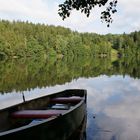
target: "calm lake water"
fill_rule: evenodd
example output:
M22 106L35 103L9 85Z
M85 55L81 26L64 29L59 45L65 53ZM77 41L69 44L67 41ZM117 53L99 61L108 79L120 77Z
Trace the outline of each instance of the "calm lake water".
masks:
M140 140L140 108L139 110L140 102L140 77L139 60L137 65L135 60L120 60L112 61L108 59L82 58L68 58L61 60L50 60L52 61L41 60L17 61L1 62L0 66L0 107L1 109L23 101L22 95L24 92L25 100L27 100L67 89L80 88L87 90L87 119L86 140Z

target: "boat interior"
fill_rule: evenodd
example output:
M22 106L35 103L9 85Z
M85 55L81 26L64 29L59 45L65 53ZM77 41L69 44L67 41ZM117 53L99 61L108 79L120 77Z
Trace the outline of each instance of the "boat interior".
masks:
M62 115L72 108L82 100L84 94L65 94L59 95L55 94L57 95L52 95L44 97L41 97L37 99L29 101L25 101L25 102L14 106L0 111L0 132L1 132L12 129L27 125L34 124L41 121L45 119L52 118L52 117L54 118L58 116Z

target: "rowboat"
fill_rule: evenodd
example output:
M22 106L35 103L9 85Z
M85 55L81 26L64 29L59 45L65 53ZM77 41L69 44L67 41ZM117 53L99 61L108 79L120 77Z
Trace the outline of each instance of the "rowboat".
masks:
M68 89L70 90L65 90L60 92L51 94L41 97L23 102L4 109L0 110L0 140L5 140L3 139L12 140L10 139L17 140L22 140L20 139L29 140L33 139L40 140L66 140L78 129L85 118L86 116L86 97L87 93L85 89Z

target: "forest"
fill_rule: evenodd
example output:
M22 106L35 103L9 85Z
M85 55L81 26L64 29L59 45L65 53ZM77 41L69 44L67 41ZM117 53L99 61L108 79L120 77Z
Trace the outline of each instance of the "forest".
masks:
M10 59L15 58L31 58L29 57L36 58L38 57L45 58L53 56L57 57L70 56L88 56L105 57L109 57L113 55L117 55L119 57L126 56L130 56L139 57L140 53L140 31L136 31L129 34L123 33L125 34L110 34L102 35L94 33L80 33L76 31L73 31L68 28L60 27L62 26L57 26L41 24L35 24L30 22L14 21L1 20L0 23L0 60Z

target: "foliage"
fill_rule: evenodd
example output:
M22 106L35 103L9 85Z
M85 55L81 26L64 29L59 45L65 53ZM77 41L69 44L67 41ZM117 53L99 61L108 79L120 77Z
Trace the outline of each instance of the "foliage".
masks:
M65 0L65 2L64 3L59 5L59 10L58 12L60 16L61 16L63 20L68 17L70 16L71 12L74 9L79 10L82 12L80 13L85 13L88 18L90 14L92 9L96 7L97 6L102 7L100 6L105 6L109 0ZM113 20L111 16L116 12L117 12L116 8L117 4L117 0L111 0L109 3L109 4L106 9L107 10L102 11L101 14L101 19L106 22L108 27L109 27L110 23L112 23Z
M87 56L74 56L76 57L66 56L68 57L64 57L61 59L56 59L52 56L51 59L46 60L41 58L36 59L32 58L24 60L25 59L10 60L5 62L3 61L0 62L1 67L0 68L0 92L3 93L15 91L19 91L30 90L36 88L40 88L64 84L72 81L73 79L77 79L81 77L86 78L92 77L96 77L104 74L109 76L114 75L129 75L134 78L140 78L140 57L134 57L132 56L126 57L113 61L109 58L102 58Z
M49 57L54 56L52 57L74 56L87 56L106 57L110 57L112 53L112 49L116 49L116 55L121 56L139 56L140 54L140 32L133 32L130 34L115 35L109 34L105 35L101 35L93 33L79 33L75 31L71 31L70 29L59 26L55 27L56 26L50 26L42 24L35 24L27 22L19 22L21 21L15 22L16 21L11 22L3 20L1 21L0 22L0 60L7 59L15 58L42 57Z
M110 46L108 41L103 39L101 36L93 34L85 33L80 33L72 31L70 29L58 26L59 27L45 25L41 24L35 24L27 22L11 22L3 20L0 23L0 57L1 59L6 58L25 58L30 57L47 56L51 56L80 55L99 55L103 53L108 53L109 50L110 52ZM95 46L99 46L100 47L95 47Z

